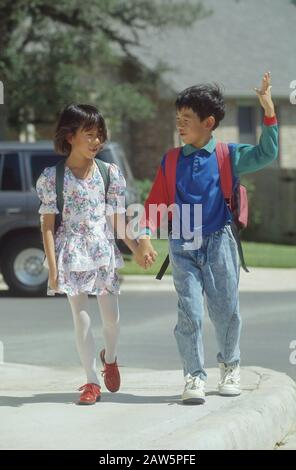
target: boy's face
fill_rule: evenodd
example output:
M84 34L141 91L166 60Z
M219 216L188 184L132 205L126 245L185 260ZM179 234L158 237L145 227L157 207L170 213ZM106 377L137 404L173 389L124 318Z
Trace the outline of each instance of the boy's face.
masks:
M202 121L200 119L194 111L190 108L184 108L176 111L176 127L182 141L186 144L190 144L198 146L198 143L210 136L213 127L215 123L215 120L213 116L210 116Z
M74 134L69 137L69 142L72 146L72 151L79 154L84 157L89 159L94 158L103 145L101 141L102 139L98 130L96 126L93 128L88 130L80 128Z

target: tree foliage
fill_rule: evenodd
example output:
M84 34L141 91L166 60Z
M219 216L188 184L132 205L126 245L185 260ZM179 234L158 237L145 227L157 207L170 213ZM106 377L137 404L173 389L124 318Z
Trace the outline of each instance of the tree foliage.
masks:
M140 46L140 33L148 27L163 28L173 25L183 26L191 23L206 13L201 3L175 0L68 0L0 0L0 79L4 84L6 108L10 125L18 129L28 122L39 123L51 123L56 119L56 115L63 106L71 101L99 103L101 108L118 123L124 117L142 118L151 115L153 107L147 93L160 73L158 70L150 71L142 69L136 80L120 79L120 71L124 61L135 61L130 46Z

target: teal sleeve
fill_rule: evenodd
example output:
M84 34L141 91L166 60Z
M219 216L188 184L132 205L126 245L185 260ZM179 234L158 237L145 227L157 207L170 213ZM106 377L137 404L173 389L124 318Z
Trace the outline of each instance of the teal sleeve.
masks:
M232 165L235 176L239 176L245 174L255 172L265 167L278 157L278 125L263 125L262 133L258 145L242 144L238 144L233 147L232 158Z

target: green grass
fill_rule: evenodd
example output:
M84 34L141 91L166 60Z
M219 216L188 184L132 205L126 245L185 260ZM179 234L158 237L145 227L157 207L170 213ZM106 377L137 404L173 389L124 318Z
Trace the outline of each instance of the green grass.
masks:
M249 242L243 242L243 249L247 266L252 267L286 268L296 268L296 247L294 246ZM120 273L124 275L131 274L143 274L156 275L168 252L167 240L152 240L153 245L158 253L157 259L153 266L149 269L145 270L138 266L134 261L127 258L125 261L125 267L120 270ZM171 267L169 267L166 274L171 274Z
M243 246L246 263L250 266L257 267L284 268L296 268L296 247L289 245L283 245L263 243L248 242L244 242Z

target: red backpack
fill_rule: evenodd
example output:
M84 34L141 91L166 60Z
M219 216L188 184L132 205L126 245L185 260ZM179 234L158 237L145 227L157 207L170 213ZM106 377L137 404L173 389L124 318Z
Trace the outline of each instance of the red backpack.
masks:
M245 263L242 247L239 235L241 230L247 226L248 218L248 204L247 191L238 178L233 179L232 169L229 148L227 144L218 142L216 146L216 153L218 166L220 177L221 188L227 205L232 213L233 219L231 226L232 233L237 243L241 264L244 270L249 273L249 271ZM176 171L178 159L181 151L181 147L170 149L167 153L165 164L165 176L169 200L169 205L175 203L176 181ZM169 264L169 257L168 255L155 279L160 280L165 272Z

